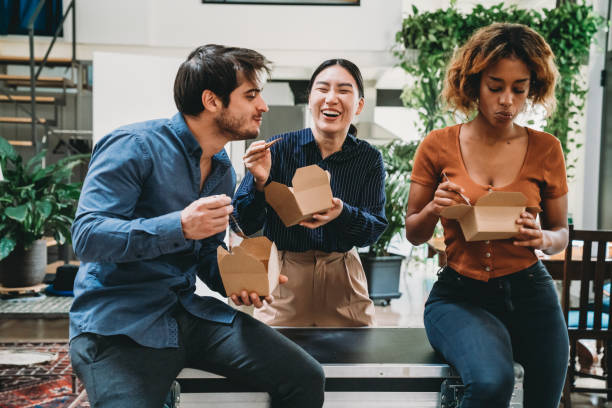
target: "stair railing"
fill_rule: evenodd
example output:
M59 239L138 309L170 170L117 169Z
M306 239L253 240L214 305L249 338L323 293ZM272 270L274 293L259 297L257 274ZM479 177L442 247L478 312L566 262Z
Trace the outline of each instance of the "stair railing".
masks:
M72 64L74 68L76 61L76 25L75 0L72 0L64 13L60 22L57 27L53 38L37 71L35 73L34 38L34 23L40 12L46 0L40 0L28 23L29 46L30 62L30 82L31 110L32 124L31 122L32 143L38 153L40 149L36 133L38 121L36 114L36 82L45 64L58 36L69 13L72 11Z

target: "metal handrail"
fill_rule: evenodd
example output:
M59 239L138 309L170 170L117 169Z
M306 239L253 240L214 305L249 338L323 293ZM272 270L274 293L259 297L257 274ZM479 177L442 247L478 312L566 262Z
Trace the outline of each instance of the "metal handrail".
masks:
M0 87L0 95L2 95L6 96L9 100L11 102L15 103L16 108L21 110L25 113L30 116L32 116L32 113L14 100L13 96L10 91L2 87Z
M30 65L30 86L32 123L31 127L32 135L32 143L38 153L39 149L36 134L36 127L38 120L36 113L36 107L35 92L36 82L42 70L46 63L51 50L57 38L65 20L69 12L72 11L72 64L74 65L76 61L76 35L75 0L71 1L56 29L54 36L37 71L35 72L34 41L34 23L40 12L46 0L40 0L34 12L27 23L29 39Z
M63 24L67 17L69 12L74 8L74 0L72 0L61 20L57 28L53 38L39 67L34 78L38 79L43 68L47 61L48 57L55 42L59 34L63 27ZM75 40L74 42L75 27L74 12L73 15L73 38L72 45L73 43L72 58L72 63L76 62L75 61ZM42 3L47 0L41 0Z

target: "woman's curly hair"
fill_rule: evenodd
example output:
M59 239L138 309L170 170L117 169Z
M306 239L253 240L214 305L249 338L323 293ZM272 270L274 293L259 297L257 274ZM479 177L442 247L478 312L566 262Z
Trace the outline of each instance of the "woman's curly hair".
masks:
M556 103L555 94L555 86L559 74L554 61L554 55L550 47L543 37L531 28L521 24L496 23L482 28L475 32L465 44L456 51L447 69L442 97L451 106L467 115L477 109L479 94L481 74L484 70L493 65L503 58L517 58L526 64L531 73L528 97L534 104L542 104L546 109L549 115L554 111Z

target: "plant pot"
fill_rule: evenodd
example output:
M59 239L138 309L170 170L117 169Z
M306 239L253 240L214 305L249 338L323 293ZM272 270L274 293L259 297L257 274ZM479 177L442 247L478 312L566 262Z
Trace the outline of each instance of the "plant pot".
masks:
M11 254L0 262L0 281L4 287L22 287L33 286L42 283L45 276L45 272L47 261L47 249L46 240L41 239L34 242L30 249L26 250L22 247L16 247Z
M382 304L389 304L390 300L401 297L399 290L399 284L402 261L405 257L397 255L383 256L382 257L370 256L367 254L360 254L360 256L368 284L369 297L375 301L380 300Z

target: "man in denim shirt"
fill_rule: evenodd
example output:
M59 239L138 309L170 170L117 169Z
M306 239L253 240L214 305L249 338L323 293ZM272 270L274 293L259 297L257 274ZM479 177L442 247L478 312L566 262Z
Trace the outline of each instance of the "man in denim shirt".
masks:
M183 367L193 367L216 373L270 393L272 407L321 407L323 402L324 376L320 365L300 348L269 327L215 299L195 295L196 273L211 288L226 296L218 271L216 248L223 243L236 179L224 146L229 141L258 137L263 112L268 109L260 94L263 74L269 73L269 62L256 51L207 44L194 50L179 68L174 85L174 98L179 111L173 118L132 124L113 131L96 143L72 230L74 247L81 264L74 286L75 299L70 312L70 351L73 367L85 385L92 407L161 407L172 382ZM239 303L263 305L257 293L243 292Z

